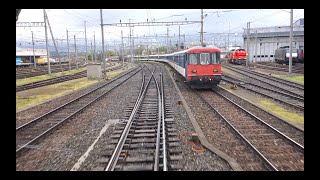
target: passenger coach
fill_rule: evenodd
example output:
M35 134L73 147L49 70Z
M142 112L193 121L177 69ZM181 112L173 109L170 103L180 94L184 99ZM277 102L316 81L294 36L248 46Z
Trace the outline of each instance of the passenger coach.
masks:
M174 69L182 75L191 86L192 88L201 89L208 88L212 88L216 86L220 82L221 78L221 71L220 56L221 50L215 47L207 47L197 46L189 49L177 52L171 54L155 55L151 55L150 58L160 58L160 61L166 62L171 65Z

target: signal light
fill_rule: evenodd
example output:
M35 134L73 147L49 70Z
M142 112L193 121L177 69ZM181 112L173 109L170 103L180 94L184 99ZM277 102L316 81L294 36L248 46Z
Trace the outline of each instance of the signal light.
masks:
M196 70L192 70L192 73L196 73L198 71Z

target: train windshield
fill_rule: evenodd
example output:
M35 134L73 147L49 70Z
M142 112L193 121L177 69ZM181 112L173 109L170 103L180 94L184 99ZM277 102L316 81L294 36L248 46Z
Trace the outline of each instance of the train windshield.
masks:
M216 52L218 53L211 53L212 64L219 64L220 62L220 53Z
M220 62L220 53L218 52L216 53L209 53L193 54L189 54L189 64L194 65L199 64L203 65L210 64L219 64Z
M198 64L197 60L198 62L197 58L198 60L197 55L197 54L190 54L189 59L189 64Z
M297 53L297 49L292 48L292 53ZM287 51L285 52L290 53L290 49L289 48L285 50Z
M209 53L201 53L200 56L200 64L209 64L210 62L210 58Z

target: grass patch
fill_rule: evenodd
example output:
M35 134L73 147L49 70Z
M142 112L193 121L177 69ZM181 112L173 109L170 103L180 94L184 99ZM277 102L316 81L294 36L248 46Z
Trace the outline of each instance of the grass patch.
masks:
M30 77L31 78L17 79L16 82L16 86L20 86L21 85L30 83L44 80L53 78L65 75L74 74L78 72L86 70L86 67L83 68L75 69L74 69L70 71L66 71L55 73L45 75Z
M244 77L240 74L228 69L221 66L222 74L227 74L238 78L242 78Z
M259 105L270 111L274 112L273 113L278 115L278 116L293 122L295 123L299 123L304 124L304 117L296 113L291 112L287 111L287 110L271 101L259 98Z
M51 85L43 87L28 90L24 92L20 92L16 93L16 109L17 111L34 105L39 104L48 100L53 99L57 97L67 93L90 85L99 81L100 80L89 80L85 77L86 78L82 78L68 81Z
M302 84L304 84L304 75L276 75L272 74L272 76L273 76L283 79L291 81Z

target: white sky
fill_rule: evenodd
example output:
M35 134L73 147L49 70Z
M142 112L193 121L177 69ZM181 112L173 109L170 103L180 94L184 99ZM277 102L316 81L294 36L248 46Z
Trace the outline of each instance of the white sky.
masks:
M230 33L237 33L238 38L241 38L243 30L246 26L247 22L251 21L251 28L271 26L286 26L290 25L290 9L204 9L204 15L207 14L204 20L204 31L209 35L205 35L205 40L209 38L210 33L228 33L230 24ZM87 32L88 46L93 39L93 35L95 31L97 43L101 42L100 9L46 9L54 37L57 39L66 39L66 31L68 28L69 34L69 42L73 42L73 34L80 41L84 43L84 21L87 21ZM128 22L130 18L132 22L146 22L147 20L154 19L159 22L178 21L183 21L186 19L189 21L200 21L201 9L103 9L103 23L119 23L121 18L123 23ZM16 27L16 40L31 42L31 30L34 34L35 40L44 41L44 27ZM123 35L128 37L129 31L129 27L124 27L104 26L104 38L106 43L110 43L114 41L121 42L121 30L123 30ZM43 9L22 9L17 22L43 22ZM151 36L156 34L165 35L167 32L167 26L136 26L133 30L135 36ZM192 35L199 38L200 27L200 23L197 24L181 25L180 34ZM293 9L293 22L304 17L304 9ZM169 35L179 35L179 26L169 26ZM48 37L51 39L49 28L48 30Z

